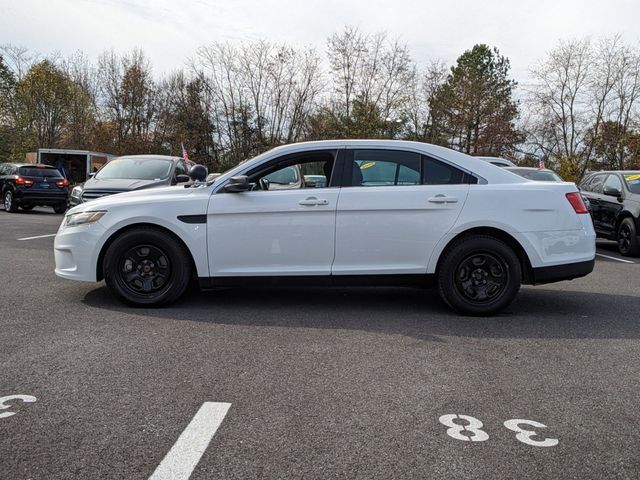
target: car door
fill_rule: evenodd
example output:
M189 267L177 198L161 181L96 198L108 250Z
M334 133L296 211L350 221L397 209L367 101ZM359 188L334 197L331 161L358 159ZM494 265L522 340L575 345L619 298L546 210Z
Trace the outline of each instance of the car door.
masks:
M350 179L349 186L343 186L338 203L336 222L336 254L332 269L332 275L401 274L425 273L431 253L438 241L452 228L467 198L471 176L451 165L410 151L379 149L350 149L346 159L344 177Z
M618 216L623 207L623 188L622 181L617 174L609 174L606 178L603 184L603 191L600 197L599 215L600 223L600 227L608 236L616 236L616 225Z
M584 195L587 197L590 203L591 214L595 230L601 234L605 232L602 225L601 210L601 202L603 185L606 175L604 174L594 174L584 186L582 190Z
M335 238L335 214L340 188L325 182L323 188L315 188L322 182L305 182L304 174L322 174L330 179L336 162L337 150L321 150L279 157L246 173L253 190L237 193L226 193L223 188L212 195L209 203L207 220L209 264L211 276L292 276L329 275L334 256Z

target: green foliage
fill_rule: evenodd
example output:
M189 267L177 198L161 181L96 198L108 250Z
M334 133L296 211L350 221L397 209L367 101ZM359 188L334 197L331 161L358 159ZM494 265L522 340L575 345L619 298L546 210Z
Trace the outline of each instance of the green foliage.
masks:
M452 68L444 84L438 88L430 105L433 121L434 138L446 139L446 145L469 154L493 156L504 156L513 152L515 146L524 139L516 129L515 122L518 116L518 105L512 96L517 83L509 78L510 63L496 48L492 49L485 45L478 45L463 53Z

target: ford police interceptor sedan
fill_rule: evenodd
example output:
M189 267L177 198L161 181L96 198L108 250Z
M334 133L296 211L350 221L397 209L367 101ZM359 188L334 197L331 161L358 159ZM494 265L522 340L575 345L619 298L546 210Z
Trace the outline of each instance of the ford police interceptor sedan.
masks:
M119 194L87 202L68 211L55 238L56 275L68 279L93 282L104 280L116 296L132 306L159 306L178 300L194 277L203 288L237 285L310 284L339 285L427 285L435 283L443 300L457 312L475 315L489 315L509 306L522 284L540 284L584 276L593 270L595 255L595 235L590 216L574 183L533 182L473 157L441 147L415 142L372 140L343 140L301 143L281 146L243 163L210 182Z

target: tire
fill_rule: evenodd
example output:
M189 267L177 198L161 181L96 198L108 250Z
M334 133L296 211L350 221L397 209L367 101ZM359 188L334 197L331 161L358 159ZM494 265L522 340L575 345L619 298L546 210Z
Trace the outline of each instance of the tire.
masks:
M33 209L34 207L34 205L21 205L20 208L25 211L29 211Z
M462 314L476 316L485 316L494 314L510 305L519 291L522 277L522 269L518 256L506 243L494 237L482 235L477 235L460 239L446 249L438 270L438 288L441 298L455 311Z
M179 240L170 233L151 227L139 227L125 232L116 238L107 249L103 263L103 271L106 284L119 299L130 306L146 307L167 305L177 300L185 291L190 282L192 271L192 261L188 252Z
M12 213L13 213L17 212L18 208L18 206L14 199L13 192L10 190L6 190L3 196L5 211Z
M67 205L65 204L61 204L59 205L55 205L53 208L54 212L57 214L61 214L65 213L67 209Z
M633 218L628 217L623 219L618 228L617 234L616 238L619 252L624 256L640 256L640 243Z

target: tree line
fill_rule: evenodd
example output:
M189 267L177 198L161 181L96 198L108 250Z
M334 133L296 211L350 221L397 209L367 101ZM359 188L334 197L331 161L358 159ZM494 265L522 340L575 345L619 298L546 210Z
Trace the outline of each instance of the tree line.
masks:
M510 74L510 61L497 49L479 43L461 54L452 67L436 60L419 67L405 44L385 33L368 34L350 26L328 37L325 52L262 41L238 43L218 42L199 48L182 69L159 77L154 75L151 62L141 49L122 54L108 49L93 62L81 51L67 57L56 55L45 57L13 44L0 47L0 160L23 160L25 153L40 148L88 149L120 155L150 153L179 155L183 143L193 160L208 165L212 171L221 170L275 146L296 141L341 138L388 138L414 140L437 144L474 155L507 157L528 166L542 159L567 179L577 180L589 169L640 168L640 52L617 36L593 41L589 39L562 41L532 68L528 83L520 87Z

